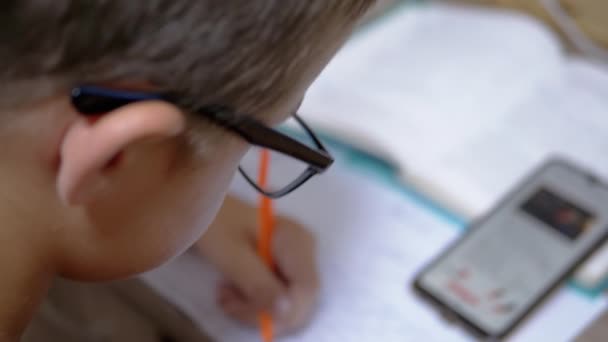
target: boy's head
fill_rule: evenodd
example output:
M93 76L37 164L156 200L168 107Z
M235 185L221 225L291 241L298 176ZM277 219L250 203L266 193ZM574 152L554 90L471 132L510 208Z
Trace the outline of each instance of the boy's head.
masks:
M12 227L5 231L30 248L42 251L52 267L65 276L86 279L113 278L147 270L184 250L199 237L214 217L247 144L241 139L188 113L188 108L208 104L224 104L271 124L282 120L295 111L309 85L345 39L357 19L373 0L160 0L138 1L108 0L10 0L0 4L0 42L0 81L4 85L0 91L0 154L1 218ZM85 117L72 107L69 96L71 88L82 84L104 85L108 87L178 93L183 104L180 108L162 101L149 101L127 105L95 118Z

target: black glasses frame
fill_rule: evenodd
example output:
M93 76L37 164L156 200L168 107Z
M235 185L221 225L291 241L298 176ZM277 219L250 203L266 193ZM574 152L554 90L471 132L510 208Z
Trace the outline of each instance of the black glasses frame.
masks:
M229 107L220 105L210 105L195 109L194 113L209 120L214 123L225 128L241 137L250 144L272 150L294 158L307 164L308 168L292 182L285 187L276 191L270 191L263 189L239 167L239 171L247 181L258 191L266 196L273 198L283 197L299 187L315 175L324 172L332 165L334 160L320 140L300 117L294 113L293 117L311 139L316 148L312 148L285 134L269 127L250 116L237 113ZM72 89L71 96L72 103L79 112L85 115L100 115L131 103L149 100L160 100L179 105L175 96L155 93L118 90L96 86L84 85Z

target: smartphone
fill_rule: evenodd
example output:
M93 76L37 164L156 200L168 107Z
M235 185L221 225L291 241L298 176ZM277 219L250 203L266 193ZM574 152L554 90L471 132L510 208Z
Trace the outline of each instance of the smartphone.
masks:
M415 290L449 317L461 323L479 337L493 339L504 339L521 322L591 254L608 238L608 187L597 177L582 168L562 159L552 159L531 174L486 215L471 226L467 233L421 271L416 277L414 283Z

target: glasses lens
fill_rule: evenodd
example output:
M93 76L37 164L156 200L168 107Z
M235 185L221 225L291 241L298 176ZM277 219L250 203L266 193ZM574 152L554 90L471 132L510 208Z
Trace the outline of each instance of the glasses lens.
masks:
M269 157L269 165L267 173L266 184L260 184L260 169L262 162L262 148L253 146L245 156L241 162L241 170L262 189L267 192L277 192L289 186L308 170L308 164L299 160L272 150L266 150ZM278 130L303 144L317 150L317 146L309 135L295 119L291 118L277 128Z

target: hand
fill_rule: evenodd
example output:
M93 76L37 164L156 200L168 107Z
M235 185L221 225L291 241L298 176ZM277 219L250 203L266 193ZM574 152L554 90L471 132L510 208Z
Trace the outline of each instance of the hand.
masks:
M277 217L272 246L274 261L277 267L274 271L268 268L257 254L256 247L258 217L257 209L229 196L225 202L216 219L207 232L196 244L198 251L216 266L225 278L218 291L218 303L228 315L243 322L257 325L257 316L262 311L273 313L276 333L280 335L294 331L308 323L316 306L319 289L319 278L317 272L314 237L300 225L284 217Z

